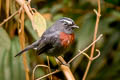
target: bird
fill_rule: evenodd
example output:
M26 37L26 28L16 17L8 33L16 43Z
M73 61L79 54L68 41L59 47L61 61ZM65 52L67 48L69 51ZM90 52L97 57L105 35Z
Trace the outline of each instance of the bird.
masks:
M43 53L44 53L49 56L53 56L57 57L64 54L69 50L70 46L74 43L75 39L74 29L77 28L79 28L71 18L65 17L61 17L63 18L58 19L53 25L46 30L38 40L34 42L30 45L29 45L24 49L14 56L16 57L22 54L30 49L34 49L35 50L37 55L39 55Z

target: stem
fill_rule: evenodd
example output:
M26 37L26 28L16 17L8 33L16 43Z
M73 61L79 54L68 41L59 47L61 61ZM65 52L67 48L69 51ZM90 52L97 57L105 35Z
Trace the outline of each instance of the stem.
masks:
M20 9L7 18L1 23L0 22L0 27L4 24L9 20L15 16L15 15L19 13Z
M24 9L30 20L32 21L33 16L32 15L29 10L28 6L25 4L25 0L16 0L18 4L19 4L24 7Z
M37 79L35 80L40 80L46 77L54 74L60 72L60 70L56 70L56 71L50 73Z
M97 40L96 39L97 32L98 30L98 26L100 18L100 9L101 11L100 6L100 0L96 1L98 2L98 14L96 11L97 18L94 32L94 36L93 41ZM89 61L86 69L82 80L85 80L89 70L90 66L92 62L90 59ZM91 50L90 58L93 58L95 46L95 44L93 44Z
M68 65L69 64L74 60L82 53L83 53L87 50L94 44L102 37L102 33L98 38L89 45L84 49L81 51L74 57L68 61Z
M22 9L21 18L21 31L19 32L19 36L21 47L21 49L24 49L25 45L24 31L24 9ZM26 80L29 80L29 69L27 65L26 55L24 53L22 57L23 57L22 60L23 58L24 69L25 67Z

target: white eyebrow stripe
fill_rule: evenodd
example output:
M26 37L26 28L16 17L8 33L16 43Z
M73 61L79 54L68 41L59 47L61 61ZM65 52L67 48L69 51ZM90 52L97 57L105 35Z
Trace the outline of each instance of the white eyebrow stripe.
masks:
M64 21L68 23L68 24L72 24L72 22L68 20L62 20L60 21Z

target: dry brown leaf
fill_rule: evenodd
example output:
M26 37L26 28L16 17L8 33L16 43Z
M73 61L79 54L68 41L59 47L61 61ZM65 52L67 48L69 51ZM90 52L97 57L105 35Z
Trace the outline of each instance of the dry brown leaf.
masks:
M36 12L33 14L33 16L32 25L34 30L36 30L38 34L38 36L41 36L46 29L46 20L45 19L40 13Z

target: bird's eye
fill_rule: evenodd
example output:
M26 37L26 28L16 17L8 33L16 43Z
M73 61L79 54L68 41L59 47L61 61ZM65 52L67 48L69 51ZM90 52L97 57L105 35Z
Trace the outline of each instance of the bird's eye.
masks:
M65 25L68 25L68 23L66 22L62 23Z
M74 25L73 21L71 25Z
M69 26L73 26L75 24L73 22L68 24Z

